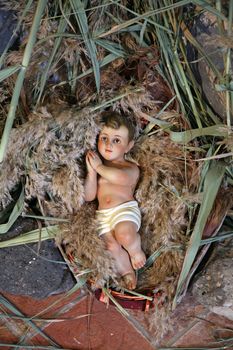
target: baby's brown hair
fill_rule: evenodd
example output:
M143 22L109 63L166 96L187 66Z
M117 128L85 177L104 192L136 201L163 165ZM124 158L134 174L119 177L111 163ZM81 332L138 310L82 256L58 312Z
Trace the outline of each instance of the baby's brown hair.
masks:
M130 119L114 111L106 111L108 112L103 112L101 118L101 123L103 126L110 127L114 129L118 129L122 126L125 126L128 130L128 134L129 142L133 140L135 136L135 127Z

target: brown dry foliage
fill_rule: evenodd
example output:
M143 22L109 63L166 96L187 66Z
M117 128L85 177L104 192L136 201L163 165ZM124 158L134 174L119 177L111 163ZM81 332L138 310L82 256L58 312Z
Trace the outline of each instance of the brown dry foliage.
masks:
M113 262L95 231L95 222L93 206L83 205L84 199L83 183L85 175L85 165L84 156L88 148L95 148L96 136L99 130L98 119L100 112L93 112L90 104L97 103L93 76L81 79L76 91L77 102L75 107L70 107L65 96L65 89L47 90L43 105L34 112L27 115L28 122L17 128L12 130L11 141L2 168L0 179L1 186L0 199L2 207L6 207L11 201L11 192L21 182L25 183L26 202L29 203L32 198L38 199L43 214L57 217L70 218L70 223L62 225L58 241L64 241L66 251L73 254L81 270L87 268L93 269L89 276L96 285L103 286L109 279L121 286L121 281L117 280L116 270ZM155 311L151 320L152 325L160 319L164 328L168 309L173 297L184 256L185 233L187 226L187 206L182 198L184 194L196 192L193 174L197 170L189 155L185 160L182 147L174 144L165 133L160 132L150 137L139 137L132 156L141 166L141 178L136 193L136 197L142 210L143 220L141 231L143 248L148 256L165 244L167 248L155 262L152 267L140 276L138 283L139 290L148 285L163 291L163 298L167 301L166 306L156 313ZM137 136L149 117L154 117L173 96L173 92L153 67L159 59L155 46L140 50L129 39L132 55L129 59L119 59L101 71L101 90L97 100L100 104L110 99L118 98L112 105L113 110L123 113L129 118L133 118L137 126ZM160 117L176 125L183 125L182 116L179 115L177 106L174 102ZM26 104L30 99L34 78L36 57L31 69L32 77L24 87ZM172 249L170 244L177 244L182 247L178 250Z
M12 130L10 142L5 159L1 166L0 182L1 186L0 199L3 209L11 200L10 192L21 182L25 182L25 187L26 199L37 198L44 203L44 210L51 215L66 216L79 208L83 202L83 197L82 174L84 161L83 158L86 150L95 147L95 138L99 129L95 121L96 115L88 109L78 111L74 108L65 109L56 114L51 114L44 108L34 114L32 120L24 124L20 127Z
M142 213L142 225L140 231L143 249L148 257L163 245L166 249L155 261L151 267L139 276L137 289L141 291L150 288L161 293L160 303L163 305L158 309L154 309L148 314L150 325L157 332L159 337L168 330L170 309L184 257L187 239L185 235L188 224L188 218L187 214L188 206L184 199L187 195L195 192L198 180L198 169L189 154L185 159L182 147L171 142L169 136L161 132L159 135L148 137L140 137L131 155L134 160L140 165L141 175L135 195ZM106 281L112 281L113 285L123 286L123 282L117 277L113 261L106 252L102 242L97 235L95 223L95 206L91 204L85 204L73 217L70 223L62 225L59 242L64 241L66 245L66 252L72 254L81 270L88 267L94 269L89 278L94 281L95 286L103 286ZM178 249L174 248L175 244Z
M25 184L26 204L33 198L38 200L43 214L70 219L69 223L61 225L60 236L56 239L64 244L67 254L72 253L80 269L93 269L89 276L96 285L102 286L111 278L115 284L122 282L117 280L115 265L95 231L95 206L91 204L84 204L84 193L83 184L86 170L84 157L87 150L95 148L96 138L99 131L98 117L101 111L93 112L93 105L102 104L112 99L116 100L111 105L112 109L125 114L127 118L132 118L137 126L137 136L149 117L154 117L174 95L169 85L164 81L155 68L160 59L156 44L146 48L140 48L129 34L117 34L106 37L116 43L120 42L129 55L124 58L119 58L101 70L101 89L97 97L93 74L78 80L72 93L74 107L70 104L71 87L67 84L59 86L48 80L43 98L43 104L33 112L29 113L33 108L33 94L39 77L46 66L54 44L54 39L38 44L30 62L21 96L20 113L28 122L12 130L8 151L1 167L0 180L1 187L0 194L1 207L5 208L12 200L12 191L21 183ZM195 191L198 182L197 167L188 153L185 159L182 147L172 143L166 133L160 132L150 137L140 136L131 156L140 164L141 176L135 195L141 207L143 219L141 230L143 248L148 256L165 244L167 248L147 271L139 279L138 284L139 290L147 286L163 291L162 298L169 306L174 294L185 253L185 233L188 225L187 204L183 198L188 194L192 195ZM67 66L76 66L77 74L84 72L91 66L84 44L77 39L63 39L56 56L56 62L51 69L50 76L58 82L69 80ZM115 24L110 16L106 16L101 7L89 13L89 29L93 32L101 28L104 22L110 29ZM184 126L183 118L179 113L179 108L175 100L160 117L180 127ZM57 31L57 23L50 18L43 22L37 37L42 38ZM8 65L20 63L26 41L26 36L17 52L9 54L6 61ZM154 312L152 322L160 319L164 326L167 313L165 307ZM6 81L10 94L16 77L12 76ZM97 57L101 59L106 56L106 51L98 46ZM32 18L29 16L24 28L25 34L29 28ZM125 11L121 10L121 18L127 18ZM109 11L115 11L115 6L108 6ZM175 243L179 246L178 250L171 248ZM92 1L93 7L100 2ZM17 6L15 1L16 11L20 11ZM77 56L79 61L75 62Z

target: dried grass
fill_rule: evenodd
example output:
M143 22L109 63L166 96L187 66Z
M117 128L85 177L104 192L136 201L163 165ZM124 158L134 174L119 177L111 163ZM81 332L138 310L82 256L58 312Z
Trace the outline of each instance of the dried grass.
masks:
M26 205L34 198L38 200L44 215L67 218L72 221L61 226L61 233L57 241L64 242L67 254L71 253L78 262L80 270L88 268L92 270L89 276L95 285L102 286L110 279L115 285L122 284L117 278L115 265L95 231L94 206L84 205L83 182L85 175L85 166L84 155L88 148L95 148L96 136L99 130L98 119L101 110L93 112L92 104L96 103L97 98L93 74L80 79L75 92L77 102L75 107L70 107L65 94L66 85L56 87L47 85L42 107L27 115L28 121L18 128L12 130L11 140L2 168L0 179L1 188L0 201L3 209L12 201L11 192L21 182L25 183ZM143 247L148 257L164 244L167 248L148 270L139 277L138 288L142 289L146 286L156 288L163 292L162 298L168 302L165 307L153 314L151 321L152 327L160 319L164 328L184 257L185 249L175 250L170 246L176 244L183 246L186 242L185 233L188 222L186 202L181 197L195 192L198 177L188 176L187 172L191 174L197 170L189 155L185 160L182 147L171 142L167 134L159 131L155 135L148 137L140 137L132 156L141 166L141 179L136 192L136 197L142 210L143 222L141 229ZM142 127L158 114L174 95L171 89L154 68L160 59L156 45L141 49L129 35L124 35L123 45L131 54L128 58L115 60L102 70L100 93L97 100L100 105L110 100L115 100L111 104L112 109L122 112L129 118L133 119L137 127L137 136L141 131ZM43 47L38 46L31 60L24 87L26 105L33 100L32 90L36 88L37 78L46 63L51 49L49 43ZM86 59L82 44L74 45L73 39L66 39L59 49L58 56L67 59L71 66L75 61L75 56L80 55L81 71L88 69L89 63ZM159 117L179 126L184 125L176 100ZM56 75L58 82L67 80L67 69L57 67L64 61L58 59L51 75ZM21 53L8 55L8 64L20 62ZM101 49L100 56L107 53ZM93 22L93 26L102 24ZM189 184L187 178L191 179Z
M113 260L105 247L104 243L96 233L96 228L95 211L97 207L94 203L89 204L85 204L81 207L76 215L72 217L71 222L61 226L61 232L56 241L65 245L65 250L67 255L71 254L76 262L80 272L85 269L89 269L93 270L89 274L89 278L92 282L94 287L104 287L109 280L116 280L117 274L116 267Z
M136 146L132 157L139 163L141 170L141 178L135 196L139 203L143 217L141 231L143 248L148 256L165 244L167 250L156 261L154 265L139 280L138 288L148 286L153 287L164 283L164 280L169 279L169 284L171 284L171 280L175 281L180 271L184 255L185 232L188 224L187 216L187 208L188 206L183 197L195 189L198 181L195 164L189 159L189 165L187 160L181 159L183 153L182 148L172 144L168 137L160 134L160 137L156 136L141 138ZM83 208L81 213L79 210L75 217L77 229L73 229L73 224L64 224L64 227L69 227L74 234L74 241L81 234L83 242L90 239L78 231L82 226L84 230L87 223L87 218L94 220L94 212L83 219ZM188 172L194 175L190 178L189 189L185 186L186 182L183 176L185 165L190 168ZM77 245L76 249L72 248L73 254L80 260L80 253ZM92 250L96 248L95 240L93 243L86 244L87 250ZM183 246L183 249L177 250L172 249L174 244ZM95 255L95 261L98 262L98 255ZM62 237L66 240L66 232ZM74 244L72 241L71 245L73 248ZM82 265L87 266L84 261ZM65 232L69 231L69 229L65 229Z
M140 230L143 248L148 257L163 245L165 249L149 269L139 275L137 289L141 291L150 288L161 293L160 302L165 304L159 309L155 309L150 315L150 326L161 335L168 330L171 305L174 296L179 275L182 268L188 238L185 234L188 226L188 208L190 204L185 201L185 197L195 192L199 181L198 169L189 154L184 160L182 146L178 146L171 142L168 136L161 132L158 136L140 137L131 156L140 165L141 176L135 196L140 206L142 214L142 226ZM94 268L94 272L90 274L90 278L98 286L103 286L106 281L115 285L123 286L122 281L118 280L113 262L104 249L103 242L97 237L95 221L95 205L85 204L74 216L71 223L65 223L61 228L61 234L59 238L59 242L63 240L66 245L66 252L71 254L77 260L80 270L87 268ZM183 176L186 171L187 179Z
M117 278L115 265L95 231L95 204L84 204L83 184L86 170L84 157L87 150L95 147L96 136L99 131L99 113L110 106L114 110L122 112L129 118L133 119L137 127L138 140L131 156L141 167L141 176L135 195L140 205L143 217L141 231L143 248L148 256L163 247L165 248L149 269L139 276L138 287L140 291L147 286L161 292L162 307L153 310L150 321L151 327L155 326L160 335L167 330L170 308L184 260L188 237L185 232L190 228L189 208L192 203L186 198L195 198L199 181L199 168L192 158L192 153L184 150L183 146L173 143L165 132L156 127L153 130L154 134L149 137L142 136L142 128L159 115L160 120L169 122L176 129L185 130L189 123L180 112L180 107L176 98L163 113L159 114L161 110L174 96L173 88L162 77L157 70L160 59L160 55L153 32L149 30L145 32L145 36L151 34L151 46L138 44L137 32L132 34L118 31L113 34L112 28L128 20L131 12L126 9L127 1L123 0L120 6L92 0L92 8L87 12L89 31L96 38L100 38L117 47L119 54L114 56L112 62L101 68L100 93L96 94L96 82L93 74L90 55L80 34L79 28L68 21L66 34L61 41L49 70L44 91L40 91L41 77L48 66L49 59L54 47L58 28L58 21L52 16L45 15L37 35L38 41L28 67L18 110L19 117L15 122L16 128L11 131L10 143L4 161L1 165L0 182L0 199L1 209L5 208L13 201L12 193L20 183L24 186L26 197L25 212L32 199L37 199L44 215L69 218L70 222L60 226L60 234L57 240L64 245L67 254L72 253L80 270L90 268L89 278L97 285L104 286L107 281L112 280L117 285L122 283ZM36 5L34 1L22 25L22 36L19 50L6 54L6 67L21 63L29 29L31 25ZM11 95L14 88L15 76L11 76L4 83L3 107L0 111L0 128L6 116L9 102L7 95ZM151 1L134 1L132 8L139 13L146 13L151 6L159 6ZM100 63L113 52L98 43L96 54ZM25 2L12 0L10 6L21 17ZM225 42L218 37L219 46L232 47L231 42ZM41 93L42 98L38 104L37 97Z
M59 212L59 216L65 215L64 217L78 209L83 202L83 187L82 185L83 157L87 149L95 147L95 136L99 130L95 120L96 114L90 113L90 109L86 109L78 112L76 109L66 109L57 114L52 115L44 108L39 112L33 114L33 120L23 124L20 128L12 130L11 139L6 156L2 165L2 170L0 176L1 188L0 199L3 209L11 200L10 192L22 181L26 181L25 185L26 199L38 198L41 202L45 204L45 212L55 215L55 207ZM50 210L50 202L54 210Z
M108 274L108 269L104 272L102 260L103 254L98 254L96 239L90 240L90 235L84 235L87 223L86 218L90 219L90 215L84 215L83 202L83 181L85 174L85 168L84 155L88 148L95 148L96 136L99 130L98 120L99 112L94 112L89 108L78 110L74 108L66 108L62 111L57 111L55 106L51 105L31 115L30 120L19 128L12 131L11 142L3 165L0 179L2 191L0 197L3 208L11 201L10 193L20 181L26 178L25 189L27 202L33 198L38 198L43 208L44 214L64 218L75 214L72 224L64 224L63 237L66 241L68 231L74 241L70 237L67 246L68 252L70 248L81 262L81 266L85 268L89 266L91 255L97 265L98 283L113 276L112 272ZM195 192L198 179L196 172L196 166L190 155L184 156L182 146L175 145L165 133L161 132L146 138L141 135L131 156L141 165L141 179L136 194L143 216L143 224L141 230L143 246L148 256L161 246L165 244L168 250L159 257L154 264L143 276L139 285L158 286L168 279L166 294L172 295L177 277L180 271L184 255L184 250L170 250L171 244L183 244L185 240L184 236L187 225L187 204L183 198L186 194ZM147 114L143 111L157 108L157 102L152 99L149 93L131 93L114 103L113 109L120 110L133 116L139 132L141 128L141 116ZM96 224L90 220L91 231ZM85 246L85 253L81 248ZM11 172L11 181L8 180Z

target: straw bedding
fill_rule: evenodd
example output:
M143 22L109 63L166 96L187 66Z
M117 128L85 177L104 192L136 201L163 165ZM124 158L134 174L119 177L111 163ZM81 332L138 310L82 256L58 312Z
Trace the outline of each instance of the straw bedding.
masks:
M198 169L190 154L180 146L171 142L169 135L161 130L150 136L143 136L143 127L173 98L173 92L155 68L159 61L159 53L155 45L140 48L130 34L126 33L119 38L116 34L107 36L115 43L121 43L127 55L117 59L101 69L100 91L97 97L94 75L86 75L70 88L68 84L63 85L55 84L68 80L69 69L76 64L76 57L81 57L77 67L80 73L85 72L90 66L82 42L70 38L63 40L57 54L57 61L47 78L43 99L43 104L35 99L38 87L38 80L47 64L54 45L53 39L40 43L30 62L21 96L18 112L22 119L13 126L21 125L11 131L10 140L0 173L0 205L3 210L13 201L14 194L20 185L25 189L25 211L31 210L31 204L36 202L40 211L43 215L70 219L69 223L61 225L57 241L65 246L66 254L71 253L78 263L81 270L90 269L89 279L97 286L102 286L110 280L117 286L121 286L122 281L117 277L115 265L96 233L95 215L96 203L84 203L85 154L88 149L95 149L97 135L100 129L99 118L101 111L110 108L122 113L135 122L138 139L130 157L140 165L141 173L135 196L140 206L142 214L142 225L140 230L142 245L147 257L163 247L161 254L147 270L138 277L138 290L149 287L162 292L164 307L153 312L151 325L161 320L160 335L165 328L165 316L173 297L185 253L186 235L189 222L188 211L190 203L185 199L196 192L198 181ZM168 121L181 129L186 126L175 99L160 116L161 121ZM38 35L39 39L56 32L57 22L48 19L43 21ZM21 62L26 41L22 40L19 51L9 53L6 59L6 65L12 65ZM90 30L99 29L107 17L89 14ZM13 89L16 76L11 76L6 83L10 94ZM106 50L98 46L98 60L106 58ZM31 20L24 24L28 29L31 23L33 8L27 17ZM127 17L123 9L120 13L123 19ZM5 120L5 109L4 114L0 119ZM17 2L14 2L18 12Z
M162 246L164 246L165 250L150 269L139 278L138 287L142 288L146 286L157 286L169 279L169 285L175 282L181 268L184 254L185 233L187 226L187 205L184 199L185 192L189 191L194 184L194 167L191 159L182 160L183 152L180 148L171 143L168 136L160 135L161 136L141 137L137 143L132 156L140 165L141 172L141 176L135 196L140 206L142 214L142 226L140 230L143 248L148 256L150 255ZM64 230L62 237L65 241L67 245L66 249L74 255L80 261L80 265L87 267L87 260L89 261L91 256L90 266L95 267L90 279L95 279L97 285L103 285L113 274L106 275L105 267L105 263L101 264L102 259L104 255L99 251L100 247L104 249L102 241L96 237L94 213L96 208L89 204L87 204L79 209L72 219L72 223L63 225L62 230ZM190 173L189 183L190 189L185 188L183 174L185 163ZM174 244L178 245L178 249L173 248Z
M86 174L85 159L85 154L88 149L96 149L96 137L100 129L99 118L100 113L94 112L89 108L80 109L74 108L65 108L58 111L52 105L41 109L26 123L17 129L12 129L11 142L1 170L0 181L1 185L0 200L3 209L12 201L11 194L21 181L25 187L25 212L30 206L31 201L36 198L40 204L40 209L44 215L70 219L69 223L60 225L60 233L57 238L57 242L63 244L67 255L71 253L77 262L80 270L90 269L89 278L95 286L104 286L108 281L119 287L123 285L117 276L114 262L106 250L103 242L96 233L95 215L96 203L84 203L84 179ZM140 231L143 249L148 257L157 250L163 247L161 254L149 268L139 276L138 283L139 290L149 287L156 291L162 292L162 297L166 304L162 309L153 313L151 324L161 322L160 333L162 328L166 329L165 316L174 295L177 279L180 273L185 252L186 232L188 224L188 205L185 199L187 195L195 192L198 179L197 169L191 156L183 152L182 146L174 144L166 133L161 131L154 135L148 136L139 136L132 153L130 156L139 164L141 171L140 179L134 196L139 203L142 214L142 225ZM138 126L138 133L141 127L139 118L132 114ZM118 101L116 108L120 109Z

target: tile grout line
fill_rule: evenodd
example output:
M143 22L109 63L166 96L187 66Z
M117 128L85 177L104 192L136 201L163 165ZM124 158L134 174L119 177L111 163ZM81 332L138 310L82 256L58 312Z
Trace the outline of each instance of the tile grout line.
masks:
M182 331L181 331L171 339L167 342L167 346L171 346L175 344L178 340L186 334L194 327L200 322L204 321L199 319L191 322L191 324ZM206 317L208 315L209 311L207 309L205 312L200 314L201 315L196 315L196 317Z
M131 315L128 316L124 315L121 314L120 311L116 310L134 327L134 328L151 346L154 350L158 349L151 343L153 343L153 339L152 338L142 325L141 325L139 321L137 320Z

